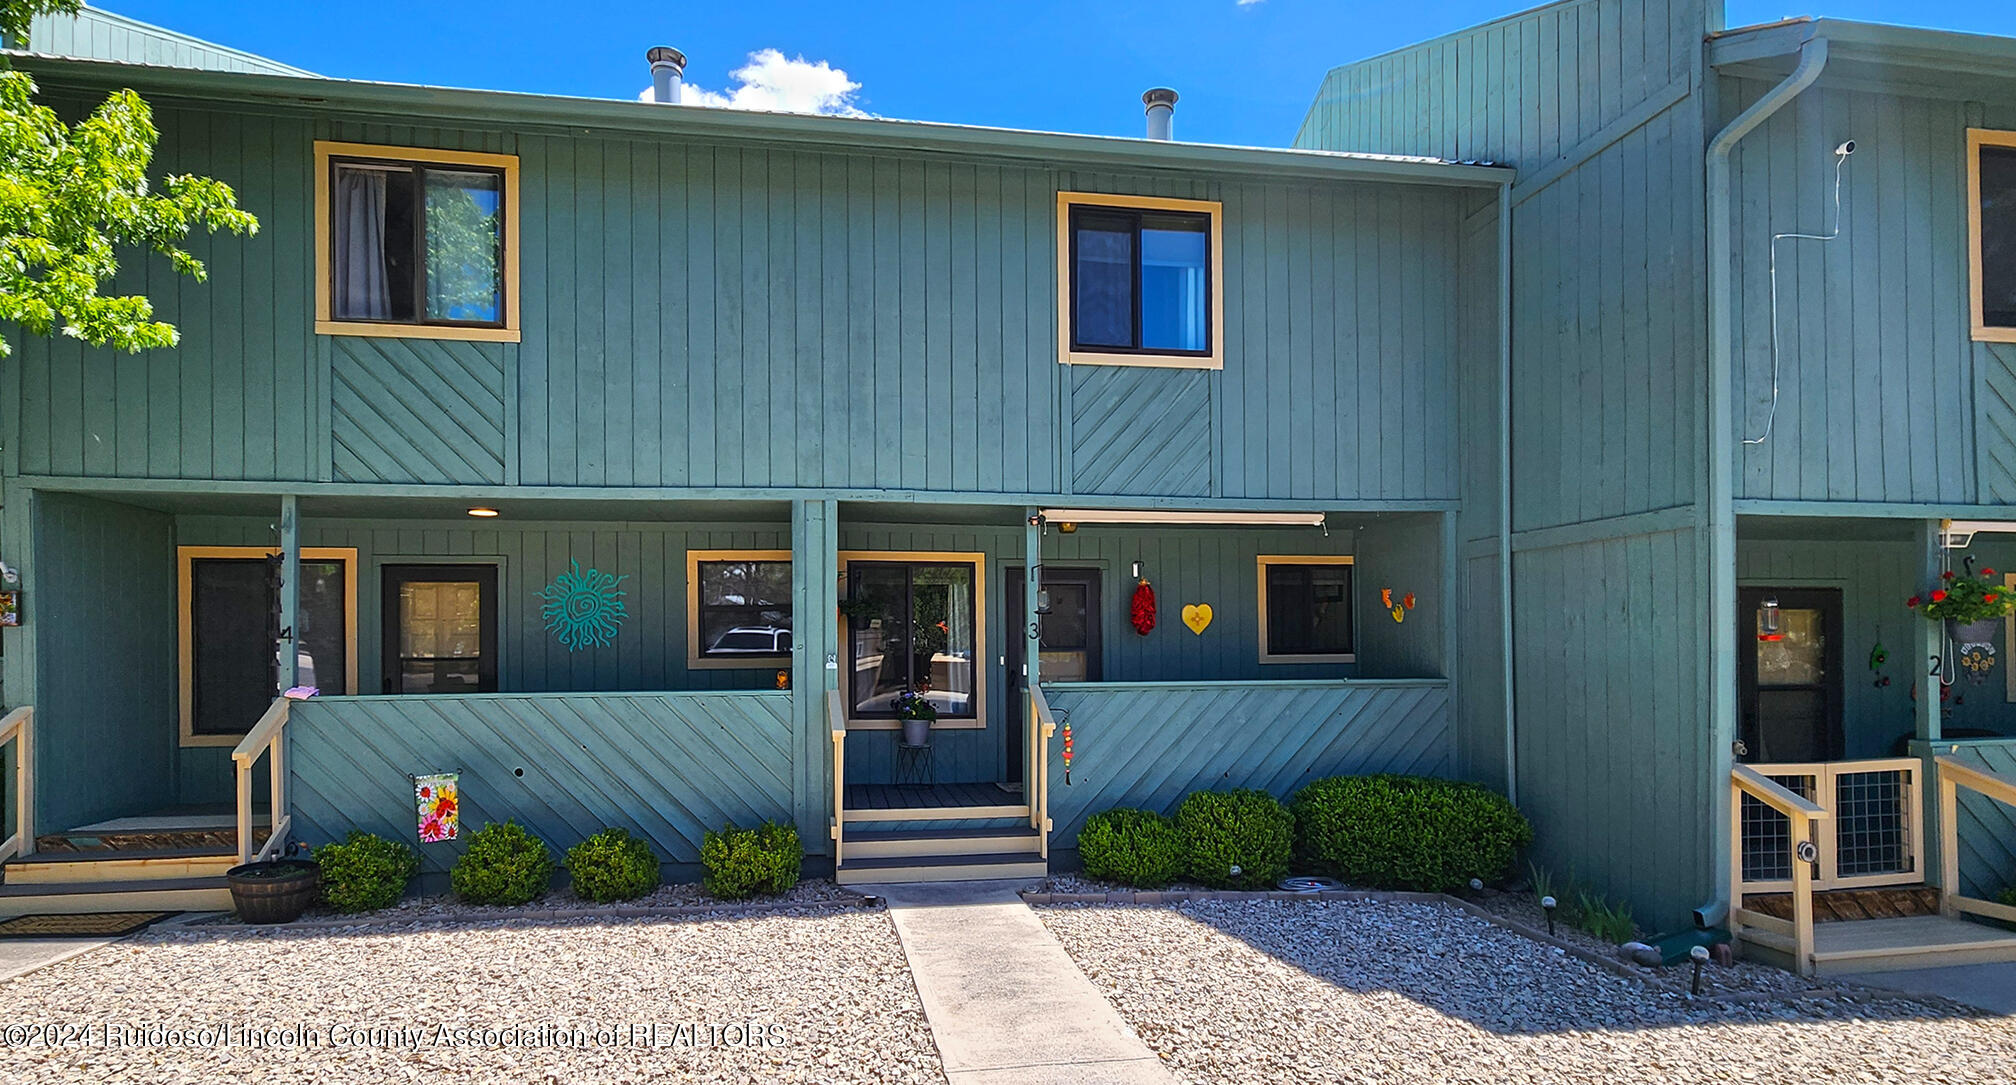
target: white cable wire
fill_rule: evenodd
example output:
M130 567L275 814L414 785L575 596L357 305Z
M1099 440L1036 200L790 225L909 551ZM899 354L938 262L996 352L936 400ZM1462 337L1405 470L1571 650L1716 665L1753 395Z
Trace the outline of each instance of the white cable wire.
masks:
M1833 190L1833 206L1832 225L1828 234L1814 234L1791 232L1773 234L1770 245L1771 341L1772 363L1771 399L1765 427L1758 437L1742 439L1743 445L1759 445L1765 443L1773 432L1780 396L1781 353L1779 327L1778 278L1778 243L1784 240L1811 240L1825 242L1835 240L1841 234L1841 195L1842 177L1848 155L1837 150L1837 159Z

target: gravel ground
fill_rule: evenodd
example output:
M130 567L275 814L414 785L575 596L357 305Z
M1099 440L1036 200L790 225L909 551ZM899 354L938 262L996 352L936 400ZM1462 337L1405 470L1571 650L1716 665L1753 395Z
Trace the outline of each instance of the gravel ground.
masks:
M405 897L390 908L361 913L336 913L318 904L304 913L304 920L354 919L373 922L414 919L493 920L529 911L626 909L687 907L714 904L729 909L743 903L722 901L706 893L699 883L664 884L644 897L602 904L576 896L570 886L556 889L526 905L477 905L464 902L451 893L429 896ZM839 900L858 901L863 895L826 879L806 879L781 895L755 898L763 902L802 903ZM235 916L227 914L207 922L219 925L243 926Z
M1804 978L1788 970L1750 961L1739 961L1727 966L1708 965L1703 972L1704 988L1708 994L1737 993L1802 994L1839 987L1830 981ZM1558 939L1611 958L1640 974L1682 984L1691 982L1691 967L1684 965L1666 968L1651 968L1624 961L1618 954L1618 947L1557 919L1555 934ZM1542 932L1547 930L1545 913L1531 893L1507 893L1488 891L1469 897L1471 902L1496 915Z
M893 925L883 911L821 909L678 919L611 919L303 930L197 927L157 930L0 985L0 1082L400 1082L453 1075L479 1082L934 1082L945 1078ZM319 1045L308 1050L243 1046L245 1024L303 1028ZM167 1046L168 1035L127 1032L152 1026L173 1029L224 1028L234 1046L221 1047L214 1034L184 1034L181 1046ZM48 1031L17 1026L58 1025L63 1044L51 1047ZM579 1028L585 1044L546 1030ZM442 1029L521 1030L457 1035Z
M1140 1035L1185 1082L1698 1082L1702 1081L1900 1083L2009 1082L2016 1074L2016 1021L1885 995L1733 1004L1668 995L1446 906L1378 902L1212 901L1169 906L1061 905L1036 909L1076 961Z

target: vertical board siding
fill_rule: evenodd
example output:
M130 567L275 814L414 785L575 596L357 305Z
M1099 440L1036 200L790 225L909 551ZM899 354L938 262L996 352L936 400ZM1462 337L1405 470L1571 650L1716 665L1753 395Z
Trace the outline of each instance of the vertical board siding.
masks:
M1517 165L1522 183L1546 168L1579 163L1537 191L1515 190L1514 332L1515 527L1522 531L1692 503L1699 438L1701 330L1705 317L1700 260L1702 129L1697 96L1683 92L1678 104L1602 149L1581 144L1667 89L1697 86L1704 18L1699 0L1582 0L1550 6L1328 73L1296 140L1298 146L1492 160ZM1491 442L1493 435L1464 416L1466 441Z
M172 518L157 512L70 495L40 494L34 499L37 567L24 569L24 620L35 625L37 670L34 690L38 825L43 832L55 832L102 819L168 806L176 801L175 758L178 736Z
M431 344L406 339L341 337L331 339L331 378L333 469L335 480L419 483L504 483L506 429L504 419L506 368L501 345L446 341Z
M1834 241L1785 240L1778 244L1778 407L1767 441L1739 446L1737 496L1822 501L1961 503L2009 500L2016 488L2009 452L2016 422L2007 362L2016 354L1969 342L1964 129L1960 102L1824 88L1804 93L1739 146L1733 161L1734 244L1737 270L1735 422L1739 441L1762 437L1770 417L1773 381L1770 263L1772 234L1791 232L1826 234L1834 224L1835 146L1852 135L1859 147L1842 172L1840 234ZM1766 81L1728 80L1724 121L1770 89Z
M233 185L263 226L256 238L195 238L210 280L177 279L160 259L134 257L116 286L146 293L183 335L179 347L128 358L61 340L21 343L20 471L30 475L627 487L873 488L987 494L1055 493L1363 501L1455 499L1457 353L1470 282L1457 271L1459 220L1471 196L1444 187L1119 173L907 156L254 115L218 110L162 110L160 167L211 175ZM313 139L512 153L521 157L521 343L316 336L313 331ZM1055 195L1064 189L1218 199L1224 203L1226 369L1219 373L1058 366ZM73 112L93 99L58 89Z
M1691 505L1699 499L1705 343L1702 40L1709 24L1703 0L1570 0L1331 71L1297 135L1298 146L1491 160L1515 165L1512 299L1513 529L1521 532ZM1708 829L1727 785L1713 782L1699 643L1706 630L1699 558L1689 531L1611 538L1515 553L1514 577L1519 799L1538 827L1541 861L1601 884L1655 924L1676 923L1713 889L1716 850ZM1498 688L1496 640L1495 498L1499 434L1481 420L1495 414L1497 393L1478 366L1462 368L1463 540L1470 607L1458 616L1463 697L1465 764L1499 764L1504 735L1481 710L1481 691ZM1650 113L1636 128L1618 122ZM1489 285L1478 272L1473 297Z
M1073 849L1087 816L1116 807L1137 807L1170 813L1190 791L1259 788L1285 799L1313 779L1335 775L1390 772L1432 776L1453 776L1455 755L1450 730L1448 689L1443 682L1267 683L1045 684L1045 693L1060 720L1068 713L1075 742L1071 784L1065 784L1060 740L1050 746L1052 846Z
M38 14L30 23L26 43L7 40L7 48L28 48L37 53L136 64L283 75L306 75L311 73L280 62L157 27L102 10L86 8L70 14Z
M1695 534L1685 530L1514 553L1515 641L1521 646L1516 687L1520 804L1536 828L1536 861L1562 875L1572 872L1631 904L1641 921L1658 930L1683 922L1688 909L1711 897L1716 850L1708 804L1727 801L1727 781L1711 781L1715 752L1710 749L1702 657L1685 649L1706 636Z
M122 252L122 267L107 293L145 293L157 316L180 329L179 346L132 355L92 348L68 337L32 337L9 329L21 372L16 437L22 474L238 480L313 480L324 476L321 362L313 333L309 122L294 119L163 108L154 113L162 137L151 172L207 174L232 186L263 227L254 238L192 234L186 246L209 270L204 283L175 274L164 257ZM66 116L80 114L100 100L52 93L50 103Z
M792 821L791 695L739 692L571 695L345 698L317 699L295 705L288 726L294 830L311 845L340 839L360 829L393 839L411 839L414 831L412 775L459 771L464 843L420 846L423 874L444 873L482 823L516 819L558 854L606 826L622 827L648 841L662 863L697 864L703 832L731 823L747 827L766 820ZM820 851L820 840L807 837L807 851Z

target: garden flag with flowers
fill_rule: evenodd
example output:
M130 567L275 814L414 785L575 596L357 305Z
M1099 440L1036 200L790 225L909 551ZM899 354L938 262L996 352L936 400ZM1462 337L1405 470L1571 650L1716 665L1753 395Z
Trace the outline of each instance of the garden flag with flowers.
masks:
M419 840L424 843L452 841L457 839L459 828L459 773L439 773L414 777Z

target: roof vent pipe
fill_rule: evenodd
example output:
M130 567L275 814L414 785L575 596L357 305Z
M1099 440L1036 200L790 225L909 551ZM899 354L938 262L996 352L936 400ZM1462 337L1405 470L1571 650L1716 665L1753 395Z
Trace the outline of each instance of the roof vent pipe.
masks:
M652 99L656 103L677 104L680 97L680 90L686 56L674 47L652 47L647 53L653 78Z
M1169 141L1173 139L1173 108L1178 99L1177 91L1167 88L1152 88L1142 95L1146 113L1146 138L1153 140Z

